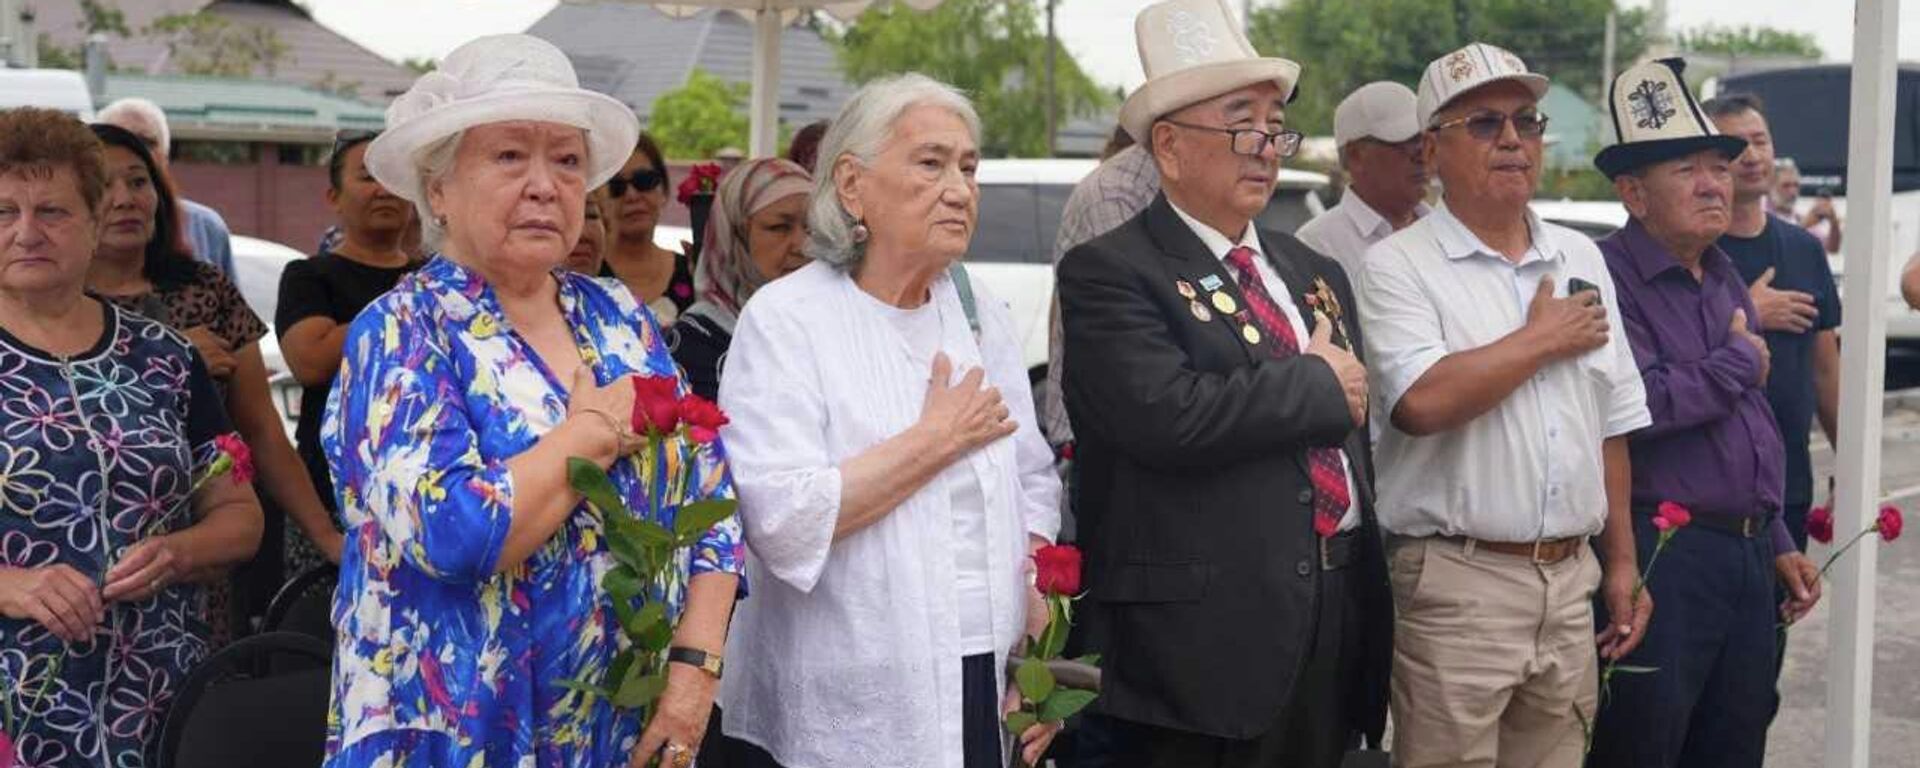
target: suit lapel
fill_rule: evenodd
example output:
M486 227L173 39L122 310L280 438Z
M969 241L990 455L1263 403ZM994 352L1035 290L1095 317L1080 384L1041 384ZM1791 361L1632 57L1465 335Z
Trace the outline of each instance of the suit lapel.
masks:
M1215 326L1243 351L1248 363L1269 355L1271 341L1258 333L1252 335L1252 342L1244 329L1253 321L1243 294L1228 267L1211 253L1199 238L1171 207L1163 195L1149 205L1147 220L1149 232L1170 264L1168 270L1177 276L1177 283L1167 288L1181 291L1191 317L1208 325ZM1185 289L1191 289L1193 296L1184 297Z
M1284 297L1274 296L1275 301L1286 300L1292 302L1306 326L1308 337L1297 340L1303 352L1317 325L1313 309L1304 299L1313 288L1313 281L1316 276L1309 265L1298 265L1290 252L1279 242L1262 234L1261 239L1262 248L1270 266L1281 279L1288 295ZM1269 292L1276 290L1281 286L1269 286Z

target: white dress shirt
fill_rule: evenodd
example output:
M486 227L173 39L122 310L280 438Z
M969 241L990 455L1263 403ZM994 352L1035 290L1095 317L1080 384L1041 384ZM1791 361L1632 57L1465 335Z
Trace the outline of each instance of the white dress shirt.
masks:
M739 518L747 533L750 597L741 601L728 637L727 674L720 685L727 734L759 746L788 768L886 765L902 768L962 768L962 613L958 580L952 487L931 482L870 526L836 540L844 462L915 425L922 412L930 367L844 271L818 261L759 290L740 317L720 385L720 401L732 420L722 431L740 500ZM1029 534L1051 540L1057 532L1059 486L1050 451L1030 418L1017 418L1017 432L974 451L954 465L972 473L983 507L988 594L996 675L1003 675L1005 656L1024 632ZM976 341L951 280L943 273L930 288L940 321L940 348L952 359L954 380L979 366L1014 414L1033 413L1030 388L1007 310L976 280L981 330Z
M1255 268L1270 299L1280 309L1288 323L1302 354L1310 340L1310 334L1287 285L1272 268L1261 245L1254 224L1247 224L1238 243L1188 214L1169 200L1169 205L1179 218L1196 234L1203 244L1222 264L1225 275L1237 285L1239 281L1239 270L1224 261L1234 247L1243 246L1253 250ZM1352 530L1360 524L1360 500L1350 462L1343 449L1338 451L1350 501L1338 527L1340 531Z
M1303 224L1294 235L1314 250L1339 262L1344 269L1354 287L1358 292L1364 255L1370 247L1394 233L1393 225L1367 203L1349 185L1338 204ZM1426 217L1432 210L1424 203L1419 203L1415 210L1415 220Z
M1598 534L1607 511L1602 442L1650 424L1643 385L1620 319L1614 285L1598 247L1581 233L1528 216L1532 245L1517 265L1485 244L1444 207L1372 247L1366 255L1358 302L1367 347L1375 418L1386 425L1376 445L1376 511L1385 530L1407 536L1458 535L1493 541L1518 542ZM1493 409L1449 432L1416 438L1391 425L1390 415L1399 401L1430 368L1446 356L1492 344L1522 327L1542 276L1552 276L1556 296L1565 296L1568 277L1579 277L1599 287L1612 331L1608 343L1579 357L1546 365Z

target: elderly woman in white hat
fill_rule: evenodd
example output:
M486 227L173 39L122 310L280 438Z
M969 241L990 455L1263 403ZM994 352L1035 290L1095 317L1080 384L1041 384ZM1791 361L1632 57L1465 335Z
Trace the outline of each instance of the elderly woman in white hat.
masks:
M733 764L745 766L951 768L1005 765L1002 705L1005 658L1023 636L1046 621L1024 566L1030 552L1056 535L1058 488L1049 450L1035 427L1031 395L1010 317L995 299L951 269L966 251L977 222L978 117L963 95L922 75L871 82L848 101L824 138L809 218L812 264L758 289L738 321L719 393L734 422L723 432L740 482L741 516L754 556L749 562L754 597L742 602L729 645L730 669L722 691ZM1030 762L1044 750L1054 730L1038 725L1017 736Z
M567 459L581 456L605 468L630 507L643 510L657 491L664 525L684 503L731 494L727 470L711 450L643 464L627 422L635 399L631 375L677 376L656 322L625 288L561 268L582 229L586 193L615 173L635 140L637 122L626 106L580 87L563 53L533 37L502 34L459 47L389 108L387 131L369 146L365 161L379 182L417 205L439 255L366 309L352 324L322 438L340 493L346 541L334 614L338 632L328 743L328 766L609 766L663 757L667 766L689 765L702 740L717 683L718 661L741 566L739 528L730 519L711 529L662 596L676 628L668 679L649 730L605 699L564 687L570 681L601 682L621 642L610 597L599 585L611 562L598 511L568 487ZM682 493L660 468L692 463L695 476Z

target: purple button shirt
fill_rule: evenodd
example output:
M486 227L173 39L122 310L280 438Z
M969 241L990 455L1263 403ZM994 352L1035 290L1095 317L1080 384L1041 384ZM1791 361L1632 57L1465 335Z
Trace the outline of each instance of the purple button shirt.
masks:
M1797 551L1779 512L1783 494L1784 446L1766 399L1760 352L1729 329L1735 310L1745 310L1749 329L1758 334L1757 313L1730 259L1718 246L1709 246L1702 259L1702 277L1698 280L1636 220L1598 243L1617 287L1621 317L1644 382L1652 425L1630 435L1633 504L1638 508L1672 500L1700 513L1740 516L1777 513L1770 533L1776 554Z

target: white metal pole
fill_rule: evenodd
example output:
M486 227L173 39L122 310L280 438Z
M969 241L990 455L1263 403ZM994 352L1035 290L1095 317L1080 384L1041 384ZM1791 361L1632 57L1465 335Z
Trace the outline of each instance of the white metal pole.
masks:
M1845 296L1852 298L1841 332L1843 363L1835 500L1835 541L1847 541L1873 520L1880 489L1883 389L1886 322L1884 297L1891 274L1891 207L1897 52L1898 0L1856 0L1853 51L1847 189L1850 239L1845 245ZM1878 541L1871 536L1831 571L1827 711L1824 767L1832 768L1867 768L1871 757L1872 682Z
M777 154L778 99L780 47L782 28L781 11L763 8L755 13L755 42L752 54L749 157L768 157Z

